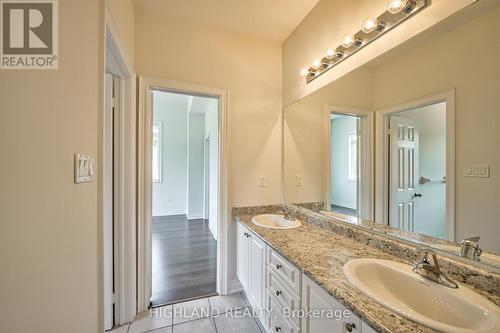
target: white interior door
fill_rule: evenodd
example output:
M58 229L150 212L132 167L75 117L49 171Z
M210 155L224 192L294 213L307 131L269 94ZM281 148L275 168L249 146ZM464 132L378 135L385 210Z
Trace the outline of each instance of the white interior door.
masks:
M416 201L421 194L416 193L416 189L418 176L419 156L419 135L418 128L416 128L413 120L395 116L390 117L390 142L389 157L390 161L389 176L389 224L399 229L409 231L415 231L415 219L417 206Z
M105 102L104 123L103 121L104 131L103 170L103 184L104 188L103 199L103 263L104 285L104 319L105 329L108 330L113 327L113 83L114 77L110 74L106 74L105 87Z

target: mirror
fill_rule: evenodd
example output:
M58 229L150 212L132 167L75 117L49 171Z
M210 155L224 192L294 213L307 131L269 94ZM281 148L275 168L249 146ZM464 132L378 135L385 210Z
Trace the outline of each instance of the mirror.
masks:
M409 241L431 246L441 251L500 268L500 178L498 171L500 164L500 50L499 23L500 7L496 1L479 2L409 41L285 108L284 113L284 174L283 195L284 201L342 221L364 227Z

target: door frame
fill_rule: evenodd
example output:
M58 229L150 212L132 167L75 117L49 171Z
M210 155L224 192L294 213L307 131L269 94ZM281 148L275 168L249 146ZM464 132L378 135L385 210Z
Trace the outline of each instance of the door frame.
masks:
M358 208L359 216L369 220L373 219L374 213L374 175L373 152L374 142L373 138L374 112L371 110L329 105L325 106L325 135L325 157L326 155L325 167L326 173L325 178L325 190L324 195L326 204L328 205L332 202L330 196L331 190L330 185L331 137L331 113L360 117L360 130L362 151L359 152L360 164L364 166L359 173L360 177L363 181L359 182L357 194L359 206Z
M115 134L114 177L114 195L113 202L114 208L113 255L114 303L114 325L121 325L133 321L136 314L136 195L136 129L135 76L133 68L124 56L122 44L119 38L118 30L107 5L105 11L105 56L106 72L110 73L119 78L120 82L117 104L116 121L114 125ZM102 153L104 149L104 127L101 125L100 132L100 169L102 172ZM104 180L100 179L100 201L101 228L103 220L102 196L104 195ZM101 116L100 123L104 125L104 112ZM105 247L105 238L101 248Z
M152 269L152 242L151 238L152 228L152 195L151 172L151 160L147 157L151 155L151 130L153 113L151 91L157 89L168 91L215 97L219 99L219 177L217 245L217 292L222 295L228 294L228 261L227 248L229 216L230 216L228 200L228 159L227 136L227 90L180 81L145 76L139 78L138 129L138 169L137 178L138 195L137 206L138 211L137 238L138 263L137 276L137 288L138 296L137 300L138 312L146 311L150 305Z
M380 224L389 225L389 163L388 158L389 154L388 147L389 142L388 131L388 124L390 115L442 102L446 102L446 210L446 240L455 241L455 89L444 92L414 100L387 108L375 111L375 131L376 135L375 142L375 173L377 181L375 185L375 222Z

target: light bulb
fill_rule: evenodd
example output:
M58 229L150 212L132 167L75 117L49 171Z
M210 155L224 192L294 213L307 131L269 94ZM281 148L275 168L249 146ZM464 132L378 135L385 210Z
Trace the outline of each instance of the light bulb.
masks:
M309 73L309 69L307 68L303 68L300 73L300 75L304 77L308 75Z
M349 48L354 44L355 40L354 36L350 34L346 35L342 38L342 40L341 44L345 49Z
M376 29L378 24L377 20L376 20L372 18L367 18L363 21L362 26L362 31L367 34L372 32Z
M407 1L405 0L391 0L388 6L388 11L392 14L397 14L401 12L405 7L407 3Z
M319 60L314 60L312 64L312 67L317 70L318 69L321 67L321 61Z
M335 50L331 48L329 48L326 52L326 58L328 59L332 59L335 55Z

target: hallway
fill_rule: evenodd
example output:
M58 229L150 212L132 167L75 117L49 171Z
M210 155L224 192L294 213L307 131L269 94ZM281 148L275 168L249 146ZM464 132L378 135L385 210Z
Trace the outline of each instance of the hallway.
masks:
M152 296L151 300L152 306L158 306L204 296L216 295L216 267L217 243L210 232L208 220L198 219L188 221L185 215L153 217L152 232Z

